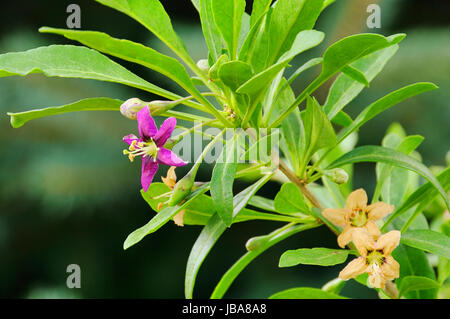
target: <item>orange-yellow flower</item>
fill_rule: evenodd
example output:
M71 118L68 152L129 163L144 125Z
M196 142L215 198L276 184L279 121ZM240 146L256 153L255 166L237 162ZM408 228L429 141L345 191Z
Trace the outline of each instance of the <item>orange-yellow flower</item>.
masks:
M367 205L368 198L366 193L363 189L359 189L352 192L348 197L346 201L346 205L344 209L337 209L331 208L325 209L322 213L324 217L331 221L335 225L343 227L343 231L338 237L338 243L341 248L343 248L354 239L353 233L355 229L363 228L376 239L380 236L380 231L375 222L393 211L394 206L382 202L378 202L370 205Z
M356 229L354 232L354 236L353 241L358 251L361 256L350 262L339 274L339 278L346 280L353 278L365 272L367 272L369 276L369 284L376 288L384 288L386 282L399 277L399 264L391 255L392 251L398 246L401 234L400 231L394 230L387 233L379 237L375 242L367 231L362 229Z
M166 177L161 177L162 180L164 184L172 190L173 190L177 180L177 177L175 171L176 166L171 166L167 172L167 173ZM178 226L184 226L183 220L184 218L185 210L183 210L173 217L173 219L174 223ZM162 209L162 208L164 204L162 202L158 204L158 209Z

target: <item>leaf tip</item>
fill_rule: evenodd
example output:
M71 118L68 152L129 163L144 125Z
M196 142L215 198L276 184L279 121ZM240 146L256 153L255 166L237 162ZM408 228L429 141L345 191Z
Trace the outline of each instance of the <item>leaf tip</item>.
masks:
M10 116L10 123L13 128L19 128L25 124L26 123L18 118L17 118L15 113L7 112L7 115Z

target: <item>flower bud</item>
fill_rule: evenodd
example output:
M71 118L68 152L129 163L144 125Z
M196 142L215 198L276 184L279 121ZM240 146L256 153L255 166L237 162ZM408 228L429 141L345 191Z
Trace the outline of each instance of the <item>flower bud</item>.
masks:
M127 118L134 120L136 120L137 116L137 113L147 104L141 100L137 98L131 98L126 101L120 106L120 110L121 114Z
M249 252L257 250L267 243L269 239L269 236L265 235L261 236L259 236L250 238L246 243L246 248Z
M344 169L340 168L336 168L325 172L325 176L326 174L331 180L337 184L343 184L347 182L349 177L347 173Z
M149 109L152 116L160 115L161 114L168 110L169 110L177 105L179 103L176 101L167 101L159 100L155 100L147 104L149 108Z
M181 179L175 184L171 197L169 198L168 205L172 207L173 206L177 205L183 201L192 191L192 189L194 185L195 179L195 175L189 173Z
M197 65L201 71L202 70L204 73L208 73L209 69L209 63L207 59L202 59L197 62Z

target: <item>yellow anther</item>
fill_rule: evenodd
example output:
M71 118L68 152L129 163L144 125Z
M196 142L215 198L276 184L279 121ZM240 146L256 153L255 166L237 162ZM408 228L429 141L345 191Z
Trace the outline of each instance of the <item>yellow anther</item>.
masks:
M140 142L136 144L138 145L138 146L142 148L143 147L145 146L144 142Z
M128 157L131 163L132 162L134 161L134 156L131 154L129 154Z
M128 155L129 153L129 151L125 149L123 151L123 155Z
M132 145L130 145L129 149L130 151L134 151L137 149Z

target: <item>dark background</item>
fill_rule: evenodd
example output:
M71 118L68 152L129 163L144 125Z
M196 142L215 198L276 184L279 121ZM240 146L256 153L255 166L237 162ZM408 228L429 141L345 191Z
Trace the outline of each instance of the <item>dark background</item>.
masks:
M0 233L0 298L183 298L185 265L191 248L200 231L200 227L178 227L171 223L126 252L122 250L123 241L130 232L146 223L154 214L139 194L139 163L131 164L122 155L122 136L136 131L135 123L112 113L77 113L34 121L19 129L12 129L5 112L60 105L88 97L106 96L123 99L136 96L144 100L153 99L147 94L114 84L82 80L46 78L40 75L25 77L0 78ZM373 101L398 88L419 81L435 82L441 89L404 102L371 121L360 133L359 144L379 144L391 122L399 122L409 134L421 134L427 139L419 148L425 165L444 165L446 153L449 149L450 29L450 2L445 0L384 0L378 1L338 0L320 18L316 29L325 31L328 36L320 48L297 59L294 66L322 53L326 46L345 36L360 32L379 32L386 36L400 31L408 34L399 51L373 83L346 109L353 117ZM17 1L1 3L0 9L0 53L25 50L44 45L70 42L58 36L37 33L40 26L66 27L66 7L71 3L80 4L82 13L82 29L103 31L119 38L126 38L149 45L168 54L167 49L144 28L127 16L92 1ZM316 267L304 266L282 269L277 267L279 257L284 250L305 247L335 247L335 237L325 228L302 233L276 246L254 261L238 278L225 297L246 298L264 298L282 289L304 286L319 287L335 277L342 267ZM269 222L253 222L234 225L218 242L200 270L194 296L207 298L222 275L245 251L244 244L249 237L268 233L281 225ZM190 1L163 1L176 30L196 60L206 57L206 46L202 39L198 16ZM374 165L362 164L356 168L355 185L365 187L370 194L374 186ZM382 29L365 30L366 5L378 2L382 8ZM122 61L117 61L154 84L176 91L169 81L150 71ZM70 264L80 264L82 278L81 289L66 288L66 267ZM342 292L346 296L360 298L376 297L373 292L351 281ZM295 82L295 91L299 92L316 74L316 69ZM280 187L277 183L269 183L260 193L273 198ZM317 93L319 101L324 102L327 92L326 87ZM202 170L200 179L208 180L210 166Z

